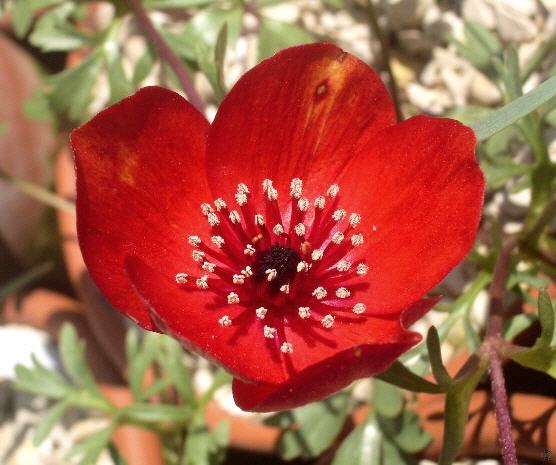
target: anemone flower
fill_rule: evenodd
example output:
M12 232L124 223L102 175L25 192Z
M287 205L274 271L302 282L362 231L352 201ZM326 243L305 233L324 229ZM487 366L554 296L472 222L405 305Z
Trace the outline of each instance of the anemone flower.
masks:
M388 368L396 358L420 340L420 335L407 329L438 300L422 298L466 255L474 240L482 207L484 180L475 158L475 138L472 130L454 120L417 116L396 124L394 105L377 74L360 60L330 44L312 44L286 49L249 70L225 97L212 124L177 93L158 87L148 87L107 109L73 132L71 138L77 166L77 216L79 242L91 276L113 305L145 329L167 333L192 350L222 365L234 376L233 390L236 403L245 410L263 411L285 409L324 398L358 378L373 375Z

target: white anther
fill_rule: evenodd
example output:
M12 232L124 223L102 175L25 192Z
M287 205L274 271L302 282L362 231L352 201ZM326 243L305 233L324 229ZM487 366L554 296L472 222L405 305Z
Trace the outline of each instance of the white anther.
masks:
M351 262L350 262L346 260L341 260L337 263L336 267L337 271L341 272L345 272L349 270L351 267Z
M369 268L366 264L362 263L361 263L357 265L357 269L356 271L357 275L364 276L367 274Z
M335 319L331 314L327 314L321 319L321 323L323 327L328 329L332 327Z
M293 352L293 348L292 344L288 342L284 342L281 346L280 350L281 350L282 353L291 353Z
M256 309L256 314L257 318L262 319L260 320L264 319L268 311L265 307L260 307Z
M234 274L232 278L233 284L244 284L245 276L241 274Z
M316 249L312 251L311 256L312 260L315 261L321 260L323 256L323 251L319 249Z
M237 224L241 221L239 213L235 210L232 210L229 215L229 217L230 221L234 224Z
M265 179L263 182L263 191L267 194L267 198L272 201L277 199L278 198L278 194L277 190L273 187L273 182L269 179Z
M303 261L300 261L297 265L297 272L308 271L310 267L310 266L307 262Z
M220 221L218 217L215 213L211 212L207 214L207 219L209 223L209 225L213 227L219 225L220 223Z
M297 223L299 224L295 225L294 229L297 236L301 237L305 235L306 229L305 225L302 223Z
M366 306L366 305L362 303L358 303L353 306L352 311L356 314L361 314L365 312L367 307Z
M225 240L220 236L216 235L214 236L212 236L211 239L212 243L217 247L220 248L225 244Z
M333 234L331 239L334 244L341 244L341 243L344 239L344 234L338 231Z
M316 198L314 202L314 207L319 209L322 210L324 209L325 203L325 198L322 196L320 196Z
M206 261L202 263L202 269L209 272L214 272L216 265L213 263Z
M255 224L259 226L263 226L265 223L264 218L262 214L255 214L254 218Z
M309 201L305 198L300 198L297 203L298 208L301 212L305 212L308 210L309 206Z
M237 202L239 206L242 206L246 204L248 199L247 200L247 195L243 192L237 192L235 195L236 202Z
M206 203L202 203L200 207L203 215L207 216L209 213L214 212L214 210L210 204Z
M291 180L290 189L290 193L291 197L298 199L301 197L302 191L302 186L303 184L301 179L299 178L295 178Z
M354 234L351 238L351 242L353 246L358 246L362 244L363 244L364 241L363 234L359 233L360 234Z
M199 236L194 235L190 235L188 238L188 241L189 245L196 247L201 244L201 240Z
M327 292L322 286L318 286L312 293L312 294L317 300L321 300L327 296Z
M274 234L279 235L280 235L284 234L284 230L282 225L280 224L276 224L273 228L273 230Z
M253 275L253 274L252 270L250 266L246 266L241 272L245 277L249 277Z
M326 193L328 197L334 198L338 194L340 189L338 185L336 184L332 184L328 189Z
M336 290L336 296L339 298L343 299L347 298L351 295L350 291L346 288L345 287L341 287Z
M228 207L225 201L221 198L217 198L214 202L214 206L215 205L217 211L220 211Z
M228 327L232 325L232 321L228 315L224 315L223 317L218 320L219 324L224 327Z
M311 313L310 312L310 308L308 307L300 307L298 308L298 312L299 316L303 319L306 319L310 317Z
M255 254L256 250L253 245L249 244L248 243L245 247L244 252L245 255L251 256Z
M357 213L351 213L350 217L349 218L349 222L350 226L354 228L360 224L361 220L361 215Z
M235 304L239 303L240 300L238 294L233 292L230 292L227 296L227 303L230 304Z
M285 284L280 287L280 291L286 294L289 294L290 290L290 288L289 284Z
M332 219L337 222L338 222L345 218L346 214L346 211L342 209L337 209L332 215Z
M209 276L205 275L197 279L196 282L197 287L204 290L208 289L209 285L208 284L208 277Z
M276 329L265 325L263 329L263 333L265 338L269 338L270 339L274 338L276 333Z
M250 192L247 185L244 183L239 183L237 187L237 192L240 193L249 194Z
M267 281L270 282L276 278L277 276L277 270L275 269L268 269L264 272L267 276Z
M194 250L192 253L193 260L197 262L201 262L204 261L205 253L201 251L197 250Z
M178 273L175 275L175 279L178 284L184 284L188 282L188 275L185 273Z

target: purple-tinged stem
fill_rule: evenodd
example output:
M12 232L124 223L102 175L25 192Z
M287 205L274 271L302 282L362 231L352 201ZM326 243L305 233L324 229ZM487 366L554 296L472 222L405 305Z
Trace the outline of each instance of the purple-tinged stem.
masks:
M149 41L153 44L161 58L165 60L175 73L190 103L202 113L204 113L204 103L202 99L195 89L185 65L175 53L156 29L144 8L140 0L126 0L127 5L133 13L140 26L143 30Z

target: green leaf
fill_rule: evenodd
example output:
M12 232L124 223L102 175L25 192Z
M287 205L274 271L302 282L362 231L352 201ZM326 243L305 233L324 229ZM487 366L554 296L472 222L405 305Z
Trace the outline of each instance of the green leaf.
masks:
M26 35L33 21L33 12L39 8L45 8L59 3L64 0L15 0L11 3L13 4L12 15L12 23L17 37L21 39Z
M180 465L216 465L223 462L226 452L226 448L229 438L229 423L225 421L220 422L218 426L211 432L205 423L203 410L201 408L195 416L193 421L188 430L184 450L184 454Z
M202 6L208 5L214 3L216 3L221 0L144 0L143 3L145 7L150 8L170 9L173 8L186 8Z
M108 67L108 78L110 93L110 103L112 104L119 101L132 93L134 89L131 83L125 73L120 56L114 56Z
M491 115L472 125L472 127L475 132L478 142L484 140L508 126L509 126L547 102L556 95L556 76L553 76L526 94L514 100L508 104L492 113Z
M134 404L123 408L118 412L121 417L133 422L144 423L152 423L167 422L183 424L188 423L192 415L191 409L187 406L166 405L158 404Z
M138 87L142 81L146 78L151 71L156 61L155 55L151 47L147 46L143 54L136 63L134 68L132 77L131 82L134 87Z
M54 269L53 263L48 262L37 266L27 271L7 282L0 285L0 304L10 295L20 291L41 278Z
M203 10L195 15L186 25L182 34L189 46L193 45L192 40L201 40L209 49L214 50L217 43L218 37L224 25L227 24L227 43L231 45L235 43L240 34L243 10L237 7L228 9L212 7Z
M93 40L81 33L70 24L68 20L69 16L75 11L76 5L70 2L67 2L41 15L35 26L33 31L29 38L30 43L45 52L56 51L69 51L92 45Z
M510 318L505 321L504 335L504 339L508 340L512 340L519 334L531 326L537 319L534 315L530 314L519 314Z
M134 357L129 360L129 367L130 371L129 380L131 389L135 399L141 399L142 397L143 383L146 371L156 358L157 352L160 348L160 338L165 337L151 333L146 333L140 350L136 353Z
M24 102L23 111L26 117L33 120L42 121L51 121L54 116L47 97L42 89L41 91L35 92L29 99Z
M164 349L158 360L162 367L166 370L166 374L170 379L184 403L191 406L195 405L195 395L193 386L191 373L184 362L184 353L179 343L171 338L167 337L162 340Z
M109 444L114 428L113 424L94 433L90 436L76 445L68 452L67 457L68 459L74 457L79 456L78 465L94 465L96 464L101 453Z
M343 427L347 413L348 397L348 392L341 392L325 400L309 404L291 411L295 421L294 429L284 432L279 441L278 450L281 456L287 460L298 457L309 458L318 456L330 446Z
M405 409L395 418L388 418L378 415L378 421L380 428L388 440L393 445L403 454L415 454L422 450L430 444L432 437L422 428L419 416L415 412Z
M493 59L497 58L501 60L503 47L494 34L493 34L480 23L472 21L465 21L464 28L464 43L454 40L454 43L464 57L472 63L474 67L483 72L489 76L493 76L495 74L493 66Z
M381 451L383 440L382 433L379 428L375 415L371 413L364 422L353 430L342 443L335 454L332 465L381 465Z
M398 416L401 412L404 406L403 398L398 388L392 385L375 378L373 381L373 404L379 414L385 417L389 417L389 418Z
M306 43L311 43L315 41L314 36L300 27L295 25L262 17L260 24L258 56L259 61L264 59L272 55L278 51L285 48Z
M68 406L67 401L60 401L51 407L47 412L43 414L42 418L35 431L33 439L33 444L36 448L44 441L56 424L60 422Z
M399 361L395 361L387 370L374 376L375 378L413 392L441 393L445 391L441 386L434 384L415 374Z
M451 384L452 380L443 364L442 359L439 336L435 327L431 326L427 334L426 342L433 375L438 384L446 388Z
M94 392L98 390L94 377L87 364L85 356L85 347L84 342L79 340L74 326L71 323L65 322L60 332L59 349L63 367L73 382L78 386L83 387Z
M65 397L72 388L61 375L44 367L33 355L32 357L33 367L30 368L23 365L17 365L15 368L16 378L15 387L21 390L55 399L61 399Z

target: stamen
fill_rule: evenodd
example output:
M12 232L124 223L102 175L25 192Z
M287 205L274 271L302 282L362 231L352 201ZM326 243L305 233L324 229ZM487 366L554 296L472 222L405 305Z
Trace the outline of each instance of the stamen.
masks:
M363 244L364 241L363 234L359 233L360 234L355 234L351 237L351 241L353 246L358 246L362 244Z
M220 221L216 214L212 212L211 212L207 214L207 219L209 223L209 225L213 227L219 225L220 223Z
M275 234L279 236L283 234L284 234L284 229L282 225L280 224L276 224L273 228L274 235Z
M247 202L247 195L243 192L238 191L235 195L236 202L237 202L239 206L242 206L246 204Z
M354 228L360 224L361 220L361 215L357 213L352 213L349 218L349 222L350 226Z
M202 269L209 272L214 272L216 267L217 266L213 263L206 261L205 261L202 266Z
M244 183L239 183L237 187L237 192L240 193L249 194L250 192L247 185Z
M305 198L300 198L298 201L297 205L299 210L302 212L306 212L308 209L309 205L309 201Z
M340 232L335 232L331 238L332 242L338 245L344 240L344 234Z
M253 274L252 270L250 266L246 266L241 272L245 277L249 277L253 275Z
M217 247L220 248L225 244L225 240L220 236L216 235L214 236L212 236L211 239L212 243Z
M232 278L233 284L244 284L245 276L242 274L234 274Z
M345 218L346 214L347 214L345 210L341 209L337 209L332 215L332 219L337 222L338 222Z
M311 254L311 257L313 261L317 261L322 259L323 255L323 251L319 249L315 249Z
M277 276L277 274L278 274L276 269L268 269L264 272L267 276L267 281L270 282L274 280Z
M356 314L361 314L365 312L367 307L366 306L366 305L362 303L358 303L353 306L352 311Z
M289 294L290 290L290 288L289 284L285 284L280 287L280 291L286 294Z
M190 235L188 238L188 241L189 245L196 247L200 245L201 244L201 240L199 236L194 235Z
M263 334L265 338L270 338L270 339L274 338L276 333L276 329L265 325L263 329Z
M184 273L178 273L175 275L175 279L178 284L184 284L188 282L188 274Z
M304 224L302 223L298 223L294 228L296 235L300 237L304 236L306 232L306 228Z
M348 271L351 267L351 262L350 262L346 260L341 260L337 263L336 269L340 272L344 272Z
M206 203L202 203L200 207L203 215L206 216L210 213L214 212L214 210L210 204Z
M330 315L332 314L327 314L321 319L321 323L323 327L328 329L332 327L335 320L334 316Z
M193 260L197 262L201 262L204 261L205 253L201 251L197 250L194 250L192 253Z
M339 298L343 298L341 299L347 298L351 295L350 291L346 288L345 287L341 287L336 290L336 296Z
M302 180L299 178L295 178L291 180L290 189L290 194L292 198L300 199L302 192Z
M270 201L277 200L278 196L278 192L273 186L273 182L269 179L265 179L263 182L263 190L267 195L267 197Z
M197 287L203 290L204 290L208 289L209 285L208 284L208 277L209 276L205 275L197 279L196 282Z
M300 261L297 265L297 270L298 272L307 271L310 269L310 264L304 261Z
M223 317L218 320L219 324L224 327L228 327L232 325L232 321L228 315L224 315Z
M239 303L240 300L238 294L237 294L234 292L230 292L227 297L227 303L230 304L235 304Z
M260 307L256 309L256 314L257 318L262 319L260 320L264 319L268 311L265 307Z
M362 263L361 263L357 265L357 269L356 271L357 275L361 276L365 276L367 273L369 268L366 264Z
M327 296L327 292L322 286L318 286L313 292L312 295L316 297L317 300L321 300Z
M235 210L232 210L229 215L229 217L230 221L234 224L237 224L241 221L239 213Z
M328 189L326 193L328 197L335 198L339 192L340 189L338 185L336 184L332 184Z
M225 201L221 198L217 198L214 202L214 204L216 208L217 211L219 212L224 209L227 208L227 205Z
M280 348L282 353L291 353L293 352L293 348L292 344L288 342L284 342L281 346L281 348Z
M322 196L320 196L316 198L314 202L314 207L319 209L322 210L324 209L325 203L325 198Z
M245 247L244 252L245 255L247 255L251 256L255 254L256 250L253 245L249 244L248 243Z
M263 215L259 214L255 214L254 218L255 222L255 224L259 226L263 226L265 224Z
M310 317L310 308L308 307L299 307L298 310L299 315L302 319L306 319Z

